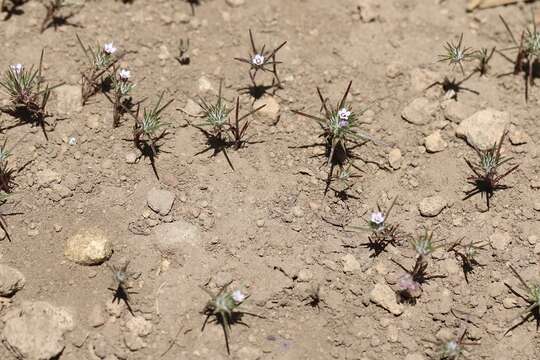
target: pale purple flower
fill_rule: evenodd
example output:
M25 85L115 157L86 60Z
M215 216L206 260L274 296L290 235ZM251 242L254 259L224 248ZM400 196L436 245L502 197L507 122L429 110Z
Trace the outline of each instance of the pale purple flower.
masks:
M260 54L257 54L253 56L252 60L252 64L257 66L261 66L263 65L265 61L265 57L264 56Z
M105 43L103 47L103 51L107 54L111 55L115 53L118 50L116 49L118 48L114 47L113 42L109 42L111 43Z
M13 72L18 75L19 74L22 72L23 68L24 68L22 64L18 63L16 64L10 66L10 67Z
M411 297L416 298L420 296L422 289L421 290L421 285L416 281L414 279L409 273L402 275L398 280L398 284L400 292L401 291L406 291Z
M120 69L119 73L118 73L121 80L126 81L131 77L131 73L130 70L124 69Z
M338 122L338 126L341 128L347 127L349 124L350 123L346 120L341 120Z
M371 223L372 223L379 226L383 224L385 220L385 217L383 213L381 212L373 212L371 215Z
M351 111L350 111L345 108L343 108L338 111L338 115L341 120L343 120L347 121L349 118L351 114Z
M246 299L246 295L239 290L237 290L232 293L232 297L236 303L240 303L244 301Z

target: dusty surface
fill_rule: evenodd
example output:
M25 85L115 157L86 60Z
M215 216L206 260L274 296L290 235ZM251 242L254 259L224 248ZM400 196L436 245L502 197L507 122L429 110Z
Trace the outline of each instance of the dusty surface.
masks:
M470 348L471 359L535 359L540 349L540 336L532 319L503 337L525 302L511 293L505 285L517 283L505 264L513 263L527 281L540 282L540 180L537 153L540 90L533 87L528 105L524 102L522 77L497 77L512 70L512 65L496 54L488 77L474 76L463 85L480 93L460 92L457 101L444 99L440 86L424 91L429 84L446 76L460 78L460 72L436 61L444 43L463 32L466 46L506 47L511 44L497 15L503 14L513 30L523 29L530 21L530 6L513 5L466 14L464 1L407 0L373 1L288 0L202 1L192 18L189 5L182 1L135 0L132 4L101 0L89 2L73 20L84 28L63 27L38 34L44 9L35 0L21 7L24 12L0 24L0 65L37 63L41 48L45 46L45 75L50 82L66 81L50 103L53 127L46 142L40 130L24 124L2 132L11 144L25 136L11 159L19 166L33 160L18 176L14 197L4 208L24 214L7 217L12 240L0 242L1 262L19 270L26 280L24 288L3 302L3 313L15 313L26 302L47 302L70 313L74 327L64 334L62 359L227 359L221 326L212 323L201 333L204 316L199 313L209 298L200 285L214 289L228 282L252 295L242 307L267 318L243 317L248 326L233 325L231 341L231 359L428 359L431 353L426 339L459 333L465 326L478 345ZM275 46L287 39L288 43L279 53L284 88L275 94L281 116L277 124L265 114L258 115L251 130L255 143L229 155L237 170L232 172L223 156L193 155L206 147L201 132L186 125L186 115L177 110L200 95L213 100L221 77L225 77L225 97L232 100L240 87L250 84L246 67L231 59L248 54L248 27L253 29L259 42ZM176 102L164 112L172 133L156 163L162 180L157 181L147 160L133 163L132 122L127 116L121 127L112 130L111 104L100 94L83 107L78 104L78 80L83 57L74 35L77 31L88 43L114 41L118 47L132 52L124 59L137 84L135 95L153 104L162 88ZM425 227L435 228L435 238L451 243L462 237L493 242L479 257L484 264L465 282L459 261L450 253L438 252L431 271L447 277L429 281L416 305L395 304L387 283L401 271L389 258L411 265L414 254L405 243L376 257L364 245L368 234L349 233L332 224L362 224L379 202L382 206L398 194L399 198L392 217L404 232L417 234ZM320 106L314 87L319 86L335 103L350 80L354 80L351 100L356 110L371 106L363 129L391 146L366 145L356 150L362 170L345 202L330 193L323 198L325 169L320 147L297 148L319 142L317 125L290 112L294 108L316 113ZM462 201L468 172L463 156L474 157L473 149L454 133L460 121L487 108L509 113L513 142L503 146L521 167L504 181L513 188L496 194L488 213L480 196ZM63 256L67 239L96 227L112 242L114 253L107 264L130 258L130 269L137 273L132 303L136 319L121 305L111 304L111 273L107 265L79 266ZM183 67L174 59L179 39L189 37L191 44L191 64ZM319 309L306 305L309 290L320 284L322 301ZM413 100L424 97L412 116L417 121L404 121L402 113ZM149 199L147 193L160 189L173 193ZM15 359L14 353L1 346L1 359ZM456 318L452 309L466 311L469 322ZM2 113L3 128L18 122ZM242 96L243 109L250 109L253 98Z

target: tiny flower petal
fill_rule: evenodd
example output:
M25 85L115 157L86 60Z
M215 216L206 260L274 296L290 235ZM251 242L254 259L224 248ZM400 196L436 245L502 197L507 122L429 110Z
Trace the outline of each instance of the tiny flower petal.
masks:
M371 215L371 221L373 224L380 225L384 223L385 219L385 217L383 213L379 212L373 212Z
M253 56L252 60L252 64L256 65L257 66L262 66L264 64L265 60L264 56L260 54L257 54Z
M341 120L348 120L351 114L351 111L350 111L345 108L343 108L338 111L338 115Z
M19 74L23 69L23 65L19 63L15 64L10 66L11 70L16 74Z
M117 50L117 49L118 48L114 47L113 42L108 43L104 44L103 49L104 52L110 55L114 54Z
M119 76L121 80L128 81L131 76L131 72L129 70L125 69L121 69L119 72Z
M340 120L338 124L340 128L343 128L348 126L349 124L350 123L346 120Z
M240 290L237 290L232 293L232 298L233 298L235 302L239 303L243 302L246 298L246 295L241 292Z

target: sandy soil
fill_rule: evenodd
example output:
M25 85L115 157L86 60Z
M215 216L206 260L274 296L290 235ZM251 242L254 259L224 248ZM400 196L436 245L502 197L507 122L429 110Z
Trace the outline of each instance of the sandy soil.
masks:
M465 13L465 1L250 0L235 8L223 0L200 1L193 17L188 2L165 0L136 0L131 4L108 0L91 1L71 20L82 27L64 26L38 33L45 10L36 0L22 6L23 13L0 23L1 67L16 63L37 64L41 48L45 47L45 76L50 83L66 82L52 97L47 142L41 131L2 113L3 138L12 143L24 138L13 151L12 163L20 166L32 160L17 176L13 199L3 208L23 214L6 217L12 239L0 242L1 262L19 270L26 278L25 287L4 302L3 314L27 301L45 301L71 312L76 326L64 335L62 359L228 359L221 326L212 322L201 332L204 316L200 313L209 298L201 287L215 290L227 283L251 295L241 307L266 318L246 317L232 327L230 359L436 359L430 340L458 336L467 328L469 341L480 344L467 348L471 359L535 359L540 349L540 338L533 318L504 336L526 303L505 286L518 283L506 264L512 264L528 282L540 282L538 124L540 91L532 87L528 104L524 101L523 76L497 76L512 71L512 65L496 53L487 76L474 75L463 85L479 93L460 91L456 100L446 98L440 86L424 89L434 81L462 77L461 72L436 61L446 41L456 40L461 32L468 47L512 46L498 15L502 14L515 31L529 26L531 3ZM129 51L122 63L132 71L135 98L154 104L161 91L175 102L162 113L171 129L157 160L160 181L145 158L132 165L125 161L135 150L131 141L132 119L127 115L119 128L112 129L112 104L100 93L82 108L77 97L84 57L74 34L78 33L88 43L113 41L120 49ZM204 134L187 124L189 119L182 111L189 99L205 98L214 102L220 78L224 78L224 97L231 101L250 82L246 65L232 59L249 53L249 28L260 42L272 47L288 41L278 54L283 88L257 101L269 104L248 129L254 142L241 150L228 152L236 171L232 171L223 154L196 154L206 147ZM389 247L377 257L365 245L368 233L347 233L342 225L362 225L378 204L384 207L399 194L391 219L405 233L415 235L428 228L447 246L461 238L492 243L477 256L481 265L465 281L459 258L439 248L433 256L429 272L446 275L426 283L416 305L391 303L399 308L399 316L376 304L372 291L378 285L387 287L402 271L391 259L412 267L415 252L405 243ZM495 193L489 212L480 196L462 201L470 172L463 158L475 158L473 149L454 134L460 119L447 121L445 108L452 102L467 116L488 107L511 114L510 132L526 141L505 142L503 149L521 167L504 181L513 188ZM335 103L352 79L351 101L355 110L368 108L362 129L389 146L370 143L355 150L359 169L345 200L331 190L324 196L326 172L324 147L308 145L321 143L317 124L290 111L296 109L317 114L320 106L316 85ZM113 243L114 255L100 266L79 266L63 256L67 238L91 228L98 228ZM130 297L134 312L151 331L133 335L132 316L123 305L112 305L111 272L105 264L115 264L129 258L137 293ZM408 104L423 96L436 106L426 124L414 125L400 116ZM176 196L171 213L162 216L147 208L148 192L161 188ZM172 231L195 231L191 243L166 252L158 246L169 226L177 226ZM421 201L435 197L442 202L442 212L428 218L419 213ZM190 65L180 65L175 59L180 38L190 39ZM438 131L444 148L434 153L426 152L424 138ZM309 294L320 285L320 307L309 306ZM241 96L242 109L248 112L255 99L246 94ZM388 156L397 147L402 159L390 166ZM17 358L7 347L0 347L0 359Z

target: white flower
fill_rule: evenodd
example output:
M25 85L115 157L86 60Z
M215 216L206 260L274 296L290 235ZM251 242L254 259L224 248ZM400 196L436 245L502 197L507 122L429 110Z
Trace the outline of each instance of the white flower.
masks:
M103 51L108 54L110 55L114 54L117 50L117 49L118 48L114 47L113 42L109 42L111 43L105 43L103 47Z
M343 108L338 111L338 115L341 120L348 120L351 114L351 111L350 111L345 108Z
M129 70L125 69L120 69L119 74L120 79L126 81L131 77L131 72Z
M257 66L261 66L263 65L265 61L265 57L264 56L260 54L255 54L252 59L252 63Z
M23 65L19 63L15 64L10 66L10 67L13 72L18 75L23 69Z
M241 292L240 290L237 290L232 293L232 298L233 298L235 302L239 303L243 302L246 298L246 295Z
M385 217L383 213L379 212L373 212L371 215L371 221L373 224L380 225L384 223L385 219Z

